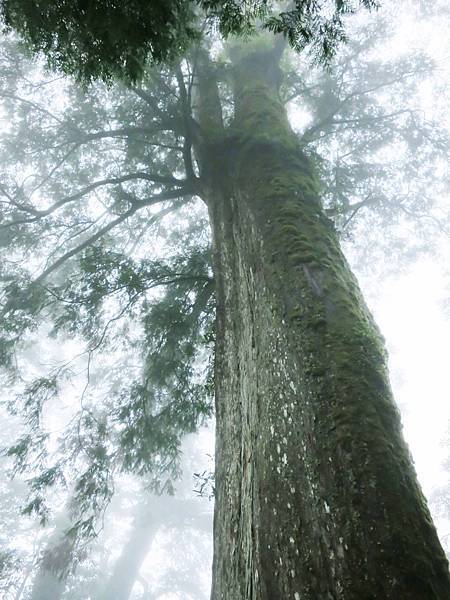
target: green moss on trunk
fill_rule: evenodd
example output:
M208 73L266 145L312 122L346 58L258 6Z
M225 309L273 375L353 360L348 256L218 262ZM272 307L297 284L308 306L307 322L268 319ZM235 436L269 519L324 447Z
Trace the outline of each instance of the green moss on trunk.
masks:
M322 212L317 179L310 160L301 150L279 100L273 70L262 68L261 55L256 55L254 65L248 48L243 62L235 66L236 114L233 131L235 161L228 195L221 189L211 210L215 244L215 261L219 307L216 385L217 399L217 489L213 600L234 598L268 600L281 598L365 600L443 600L450 597L449 570L416 478L389 385L383 340L363 300L357 284L340 249L334 228Z

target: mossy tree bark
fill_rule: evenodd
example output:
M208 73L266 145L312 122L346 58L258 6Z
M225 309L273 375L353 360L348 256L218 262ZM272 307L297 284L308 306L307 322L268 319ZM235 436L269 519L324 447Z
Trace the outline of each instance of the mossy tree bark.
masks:
M227 143L219 145L216 132L201 153L213 233L218 307L216 361L216 496L212 600L370 600L443 600L450 597L448 566L415 475L389 384L383 341L362 298L357 284L341 251L333 226L323 213L311 162L302 152L278 97L279 72L273 52L248 49L234 55L235 117Z

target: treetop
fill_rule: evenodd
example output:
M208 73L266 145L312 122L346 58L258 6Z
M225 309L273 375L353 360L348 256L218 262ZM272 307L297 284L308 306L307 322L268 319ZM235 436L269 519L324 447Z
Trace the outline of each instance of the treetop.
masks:
M233 35L250 36L257 30L266 29L276 34L283 34L293 48L300 52L307 47L318 61L328 61L334 54L339 43L345 40L343 16L355 11L357 4L369 9L377 6L376 0L360 0L356 2L345 0L296 0L284 8L282 3L265 0L189 0L153 0L146 2L130 0L124 3L116 0L25 0L1 0L0 5L1 17L7 30L15 30L33 53L45 53L50 67L75 76L86 83L97 78L109 81L117 78L135 82L141 78L148 63L170 62L206 33L219 32L222 37Z

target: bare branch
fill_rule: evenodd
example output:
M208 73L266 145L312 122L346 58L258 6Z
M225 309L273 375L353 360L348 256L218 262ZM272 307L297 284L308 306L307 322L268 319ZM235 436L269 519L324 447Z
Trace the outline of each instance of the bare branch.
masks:
M171 176L154 175L144 172L139 171L118 177L112 177L97 181L83 188L76 193L59 200L44 210L38 210L26 205L13 202L10 196L1 188L1 190L18 209L29 214L33 214L33 217L11 221L0 225L0 227L7 227L35 222L51 214L63 206L69 203L80 199L100 187L111 185L115 185L129 181L138 180L142 180L154 183L166 185L176 185L178 186L189 183Z
M68 158L81 144L75 143L72 146L56 164L50 171L46 177L31 191L30 196L43 186L52 176L59 168L61 166L65 163Z
M399 208L406 214L414 219L423 220L423 219L431 221L436 226L438 230L446 236L450 238L450 230L446 228L438 218L432 215L426 213L422 214L417 213L407 208L400 203Z
M75 131L73 136L65 140L61 143L53 147L53 149L58 149L70 144L75 144L75 147L79 147L86 143L102 139L115 138L123 139L132 138L137 139L138 134L149 135L154 135L166 131L171 131L175 133L179 133L179 124L176 119L166 118L164 122L153 122L154 127L124 127L116 129L98 131L90 133L81 131ZM153 143L149 145L160 145Z
M377 203L379 201L373 197L373 194L369 194L365 199L359 202L349 205L346 209L332 208L325 210L327 217L334 217L339 215L343 215L351 213L351 215L344 225L344 228L348 223L355 215L361 208Z
M124 213L99 230L92 236L83 242L64 254L45 270L34 280L33 284L39 284L53 272L69 259L77 254L99 239L119 224L127 219L136 212L137 208L133 207Z
M154 221L178 208L189 200L194 193L181 190L175 190L177 191L162 193L156 196L151 197L144 201L139 201L133 204L130 208L115 219L100 229L93 235L64 254L48 267L34 280L33 284L39 284L63 264L68 260L95 242L118 225L126 220L136 212L140 208L153 205L160 202L171 199L178 198L182 196L189 196L189 198L173 204L152 217L150 220Z
M159 116L163 121L169 119L169 115L162 110L158 105L157 100L150 94L141 87L131 87L130 89L140 98L146 102Z
M64 123L61 119L46 109L42 106L34 102L16 95L10 92L4 90L0 90L0 97L8 98L27 105L31 107L37 111L48 116L52 119L56 121L60 124Z
M137 134L153 135L165 131L177 131L176 122L172 119L171 119L164 123L155 123L155 127L125 127L113 130L107 130L91 133L86 133L80 132L80 136L84 136L78 141L81 143L108 138L126 138L133 137ZM75 142L79 140L71 140Z
M343 120L336 121L334 118L339 112L343 106L353 99L359 96L366 95L399 82L416 74L414 71L409 71L396 77L372 86L363 90L357 90L348 94L338 102L338 105L328 114L322 119L309 127L304 134L304 138L308 138L313 134L324 129L328 125L332 125L338 123L344 123L349 121ZM371 120L375 121L382 120L383 118L387 118L392 115L387 115L377 118ZM409 111L403 111L404 112L417 112L410 109ZM397 113L392 113L393 115L399 114L402 110ZM363 116L360 120L366 120Z

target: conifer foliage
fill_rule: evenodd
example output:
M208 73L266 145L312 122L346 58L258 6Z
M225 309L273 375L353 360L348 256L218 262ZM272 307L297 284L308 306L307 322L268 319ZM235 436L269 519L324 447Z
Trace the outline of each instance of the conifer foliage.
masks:
M33 51L42 51L47 55L50 65L88 81L99 77L109 81L116 76L134 81L142 77L147 60L158 63L178 57L200 36L205 27L217 27L225 37L231 34L253 34L259 26L285 35L293 47L300 51L309 46L320 60L328 60L334 53L338 43L345 39L342 17L353 10L352 3L342 0L297 0L285 11L277 9L277 3L270 0L192 0L188 2L181 0L162 0L121 2L49 0L26 2L19 0L1 0L1 10L6 26L18 31ZM367 8L377 7L375 0L360 0L359 4Z
M224 188L234 171L225 171L237 153L235 119L237 89L233 88L234 65L225 49L220 55L209 53L208 41L198 42L198 16L190 3L111 3L110 22L97 19L102 3L10 3L1 4L7 24L20 30L35 49L43 49L55 65L88 81L99 76L109 81L118 74L128 82L109 87L97 82L84 89L61 77L49 75L17 53L14 42L5 41L0 62L4 107L11 124L2 139L2 161L0 243L5 257L1 264L1 367L11 391L8 408L21 419L17 439L6 448L15 474L26 478L30 494L23 510L45 524L51 516L48 500L55 491L71 488L69 537L74 547L94 538L113 493L116 475L130 472L148 480L156 493L169 492L180 471L180 449L183 435L194 431L212 415L212 377L216 291L207 209L213 209L210 184L218 161L226 174ZM313 166L330 232L337 230L343 239L359 239L361 251L375 224L383 226L386 237L393 236L397 221L407 218L424 236L427 228L441 229L429 183L449 148L448 138L438 125L425 121L411 102L415 88L432 66L424 55L379 63L370 50L379 30L375 24L354 38L330 71L311 70L296 54L290 54L277 72L279 97L292 108L307 111L308 117L297 133L295 144ZM340 19L347 5L336 1L331 25L320 19L321 2L297 2L291 12L272 14L270 3L206 2L201 3L209 18L217 20L224 35L249 32L259 18L271 30L285 33L295 48L317 43L316 56L329 57L335 42L343 37ZM63 398L70 398L70 407L55 432L51 415ZM205 127L205 106L222 116L219 132ZM44 31L36 12L22 20L23 10L44 11L55 28ZM419 175L405 194L399 195L402 171ZM161 30L148 28L153 18L166 25L165 37L147 37ZM263 58L273 55L273 38L260 41ZM79 27L80 19L96 23L87 33ZM148 66L146 60L160 61L172 58L170 65ZM395 164L383 158L395 152ZM126 44L129 33L138 47ZM37 354L41 359L41 369L34 367ZM130 25L139 21L137 32Z

